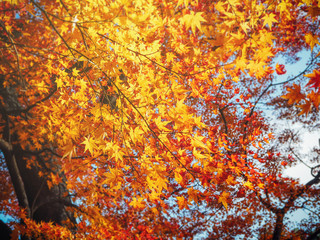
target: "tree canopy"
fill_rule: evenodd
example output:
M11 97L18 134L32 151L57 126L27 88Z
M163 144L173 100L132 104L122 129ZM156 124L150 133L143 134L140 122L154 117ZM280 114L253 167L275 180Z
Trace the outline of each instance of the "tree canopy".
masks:
M312 131L318 130L320 95L319 26L320 2L316 0L178 0L82 0L7 0L0 2L0 146L1 154L0 169L1 195L0 212L11 219L6 230L15 240L19 235L26 239L191 239L195 238L218 239L250 238L263 239L315 239L320 232L319 163L319 147L307 158L300 154L299 134L288 127L295 122ZM285 169L301 162L310 166L313 179L304 184L282 175ZM293 76L288 70L288 65L299 62L299 55L302 51L308 60L302 71ZM304 221L296 223L289 215L303 208L309 215ZM282 129L273 125L274 120L286 122L288 128ZM286 79L279 82L279 75Z

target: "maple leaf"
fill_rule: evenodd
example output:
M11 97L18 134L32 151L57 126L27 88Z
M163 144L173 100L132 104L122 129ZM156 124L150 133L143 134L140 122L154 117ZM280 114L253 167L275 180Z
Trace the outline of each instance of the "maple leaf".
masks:
M176 199L177 197L179 209L181 210L185 208L186 209L188 209L188 201L182 196L177 196Z
M79 73L81 71L75 68L72 70L72 75L76 77L79 76Z
M68 156L69 156L69 158L70 160L75 151L75 147L72 143L71 141L69 142L67 143L69 144L64 145L63 149L64 153L63 157L61 158L64 158Z
M310 6L309 8L308 6L307 12L308 10L308 15L309 15L313 18L315 18L320 15L320 7L318 6Z
M277 38L272 34L273 33L268 31L264 29L260 32L262 33L260 39L263 42L267 43L271 45L273 44L273 40Z
M7 2L14 5L20 4L18 3L22 0L4 0L2 1Z
M231 193L226 192L222 192L222 194L220 194L218 201L220 204L221 202L227 211L228 209L228 207L227 200L230 194Z
M180 18L180 23L186 25L187 29L191 27L192 32L195 33L196 29L197 28L200 32L201 30L201 22L206 22L206 20L201 16L202 12L198 12L196 13L192 11L191 10L191 14L187 14Z
M160 192L164 189L168 190L167 189L167 184L168 180L165 178L161 176L154 174L153 177L147 176L147 180L148 186L152 189L157 190L155 191Z
M312 105L311 101L309 101L305 99L305 103L304 103L300 105L297 106L302 109L300 113L298 114L301 115L306 114L306 116L307 116L311 109Z
M88 149L91 154L92 156L94 152L94 150L96 147L96 146L93 140L91 139L93 138L87 137L89 138L85 137L85 140L81 143L85 145L85 149L84 151L85 153Z
M242 22L240 25L243 31L247 34L248 30L250 30L250 28L248 24L250 23L246 22Z
M144 198L140 197L136 198L133 198L131 202L128 204L131 206L133 206L133 208L144 208L145 206Z
M104 174L105 178L105 180L101 183L103 184L107 184L111 186L112 188L115 184L116 185L121 182L118 181L119 179L120 170L119 170L115 168L111 168L110 171Z
M271 52L271 48L269 46L268 48L264 48L260 50L259 48L259 51L257 53L257 58L261 60L262 61L266 61L270 58L274 56L275 55Z
M286 73L285 66L282 64L278 64L277 62L276 67L276 72L278 75L282 75Z
M64 84L62 79L61 78L57 78L56 80L57 88L61 88Z
M163 190L161 189L166 189L167 191L167 184L168 180L165 178L159 177L158 179L157 177L156 184L157 188L159 191L160 192Z
M310 48L311 46L311 50L312 52L314 47L317 43L319 46L319 42L317 36L316 36L311 33L307 33L305 36L306 43L309 44Z
M288 7L292 6L292 4L285 1L281 1L278 5L277 7L279 8L281 14L284 12L288 12Z
M181 175L179 174L181 173L175 172L175 179L179 185L180 184L183 182L183 179Z
M307 86L309 86L314 88L319 91L320 85L320 69L314 69L312 73L304 75L306 77L310 78L309 83L308 81Z
M26 141L29 137L27 132L23 131L24 132L20 132L19 135L19 139L22 141Z
M271 28L273 23L277 23L278 22L275 18L276 15L272 13L268 14L270 15L266 15L262 18L264 21L263 27L264 26L268 25L271 30Z
M254 188L251 182L250 181L246 181L244 184L244 186L250 188L248 189L254 190Z
M155 122L158 128L162 131L170 131L169 129L165 127L167 125L169 125L167 124L171 122L167 121L163 121L160 116L156 119L155 118Z
M312 92L307 95L307 98L310 99L310 100L314 106L318 109L320 102L320 96L319 94L314 92L313 90Z
M206 156L202 154L198 151L197 152L196 147L195 149L194 147L192 152L196 159L202 159L206 158Z
M208 148L203 142L203 140L206 138L199 136L197 136L197 135L192 138L194 139L191 139L191 142L192 146L196 147L205 148L203 149L208 149Z

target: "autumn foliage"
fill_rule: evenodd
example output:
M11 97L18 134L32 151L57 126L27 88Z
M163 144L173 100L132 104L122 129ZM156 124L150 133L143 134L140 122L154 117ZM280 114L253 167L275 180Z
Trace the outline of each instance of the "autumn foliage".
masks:
M272 125L271 116L287 121L288 126L293 120L307 127L316 126L320 101L319 21L320 3L315 0L223 0L219 1L197 0L134 0L95 0L85 1L63 0L8 0L0 2L0 150L1 214L7 216L14 240L19 236L36 239L194 239L233 239L238 236L247 239L310 239L320 232L319 184L320 178L316 156L312 163L312 180L304 184L283 175L283 170L302 161L296 149L300 146L296 136L286 129L279 130ZM310 58L304 69L292 76L287 65L298 62L298 56L302 52ZM300 209L309 209L307 219L296 226L290 215ZM272 112L265 111L265 104Z

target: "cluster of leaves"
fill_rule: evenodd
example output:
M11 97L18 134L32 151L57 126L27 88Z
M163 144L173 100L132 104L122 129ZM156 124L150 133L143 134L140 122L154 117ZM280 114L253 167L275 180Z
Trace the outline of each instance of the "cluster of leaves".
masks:
M24 160L29 168L37 168L39 177L44 177L49 190L64 182L71 202L67 207L77 220L65 220L61 226L51 222L33 220L31 204L20 210L13 194L13 186L7 186L8 171L2 162L0 179L4 189L0 208L3 213L17 219L22 218L24 224L12 223L16 233L40 238L141 239L191 238L199 235L209 238L229 239L236 236L257 237L263 239L298 236L296 231L284 222L284 216L307 205L313 209L319 202L318 191L313 186L317 181L305 185L281 176L287 158L269 145L274 138L267 118L258 106L262 100L271 100L274 87L292 83L297 77L282 84L273 82L277 76L286 74L285 66L274 62L279 56L295 57L302 49L312 50L312 57L307 68L310 86L316 90L308 94L301 93L301 85L294 84L283 98L288 100L284 105L299 104L303 113L308 113L312 105L317 111L319 104L320 71L317 64L319 54L313 52L319 49L319 2L310 0L281 1L275 0L168 1L152 0L77 1L69 0L19 0L0 2L1 52L0 76L1 80L1 146L18 145L26 155ZM298 232L303 237L310 235L317 225L313 221ZM311 217L318 216L320 209L316 208ZM301 198L310 199L307 203L301 203ZM11 138L5 137L9 127ZM48 156L54 159L54 168Z

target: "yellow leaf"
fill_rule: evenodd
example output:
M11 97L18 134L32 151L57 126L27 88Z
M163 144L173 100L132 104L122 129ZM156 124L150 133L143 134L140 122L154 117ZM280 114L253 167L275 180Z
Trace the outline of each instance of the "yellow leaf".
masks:
M283 12L287 12L288 14L288 8L292 6L292 4L285 1L281 1L278 5L277 7L280 11L281 15ZM288 15L289 17L289 14Z
M207 146L203 143L203 139L205 139L205 137L196 135L196 136L193 137L193 139L191 139L191 145L195 147L199 147L202 148L207 149L209 150Z
M248 181L244 183L244 186L248 187L249 189L254 190L252 183L249 181Z
M158 128L162 131L170 131L169 129L165 127L168 123L171 123L168 121L162 121L161 116L157 116L159 117L156 119L155 118L155 122Z
M63 82L61 78L57 78L56 81L57 87L58 89L62 87L63 86Z
M202 117L200 116L198 117L194 117L194 121L197 127L199 127L201 130L201 128L205 128L206 126L207 125L202 122Z
M7 2L13 5L17 5L20 1L21 0L4 0L2 1Z
M224 192L219 196L218 202L223 204L223 205L226 209L227 211L228 209L227 198L228 198L230 193Z
M149 199L152 201L156 201L160 200L160 197L161 193L157 192L153 190L152 190L150 194L149 195Z
M191 27L192 32L195 33L196 29L197 28L200 32L201 30L201 22L206 22L206 20L201 16L202 12L197 12L196 14L192 11L191 10L191 14L187 14L180 18L180 22L181 24L185 24L187 29L189 29Z
M93 154L93 150L96 146L93 140L89 137L87 137L89 138L85 137L85 140L81 143L85 145L85 151L84 151L85 153L88 149L91 154L92 156Z
M145 206L144 198L141 197L135 198L135 196L129 204L131 206L133 206L133 208L144 208Z
M193 154L196 159L201 159L206 158L206 156L202 154L198 151L197 152L196 148L193 148Z
M167 189L167 181L169 181L165 178L159 178L161 177L157 178L156 182L158 187L160 191L158 192L162 191L162 189L168 190Z
M276 15L272 13L269 13L271 14L265 16L262 18L264 21L264 26L268 25L271 30L271 28L273 23L277 23L278 21L274 18Z
M316 45L314 44L319 44L319 42L317 38L318 37L311 34L313 33L307 33L305 36L306 43L309 45L310 45L311 49L312 52L314 46Z
M121 182L119 182L119 177L120 171L117 169L113 168L109 170L111 171L104 174L105 178L105 180L101 183L103 184L107 184L111 186L113 186Z
M174 173L175 177L175 181L176 180L178 184L182 183L183 179L181 175L179 174L181 173L176 172Z
M181 210L185 208L188 209L188 203L184 197L182 195L181 197L177 196L176 198L177 198L179 209Z
M79 74L80 70L77 70L75 67L72 71L72 75L76 77L80 75Z
M274 37L272 33L267 31L268 30L263 29L261 33L262 33L260 37L260 41L261 41L268 44L273 45L273 40L277 38L275 37Z
M243 31L247 34L247 31L251 29L250 28L248 25L248 22L244 22L240 24L241 27Z
M165 178L158 175L152 177L148 176L147 177L147 182L150 189L153 189L157 191L157 192L161 192L163 189L167 190L167 184L168 180Z

